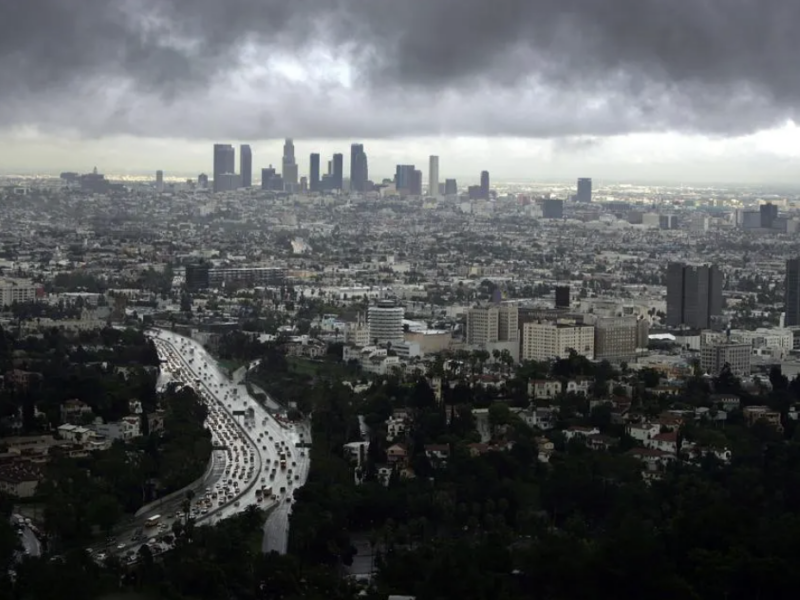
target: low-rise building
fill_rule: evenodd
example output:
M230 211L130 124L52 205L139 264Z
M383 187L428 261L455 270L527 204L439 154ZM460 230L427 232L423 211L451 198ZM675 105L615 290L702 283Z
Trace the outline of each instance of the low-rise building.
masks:
M27 498L32 497L35 493L42 476L41 471L32 465L26 464L9 464L0 466L0 493L4 493L17 498Z

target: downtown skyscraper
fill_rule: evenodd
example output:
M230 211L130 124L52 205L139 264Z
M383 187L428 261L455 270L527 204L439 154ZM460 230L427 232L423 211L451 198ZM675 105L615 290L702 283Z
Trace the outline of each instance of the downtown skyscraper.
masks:
M333 189L339 190L343 190L343 154L339 153L333 154L332 163L332 181Z
M235 172L235 151L232 145L228 144L215 144L213 152L213 192L226 191L226 184L227 176L232 176Z
M250 145L244 144L240 146L240 173L242 185L245 188L250 188L252 185L252 151Z
M312 193L320 190L320 154L316 153L310 154L309 177L309 189Z
M592 202L592 178L579 178L577 181L577 190L576 201L582 203L588 203Z
M284 145L282 163L282 175L285 186L293 190L298 185L298 167L295 158L295 152L293 140L290 138L286 138Z
M480 175L480 195L482 199L488 200L490 196L490 175L488 171L482 171Z
M428 188L428 196L436 196L439 192L439 157L432 155L429 158Z
M363 144L351 144L350 174L350 187L351 191L355 191L362 192L366 191L368 178L368 163L367 156L364 150Z

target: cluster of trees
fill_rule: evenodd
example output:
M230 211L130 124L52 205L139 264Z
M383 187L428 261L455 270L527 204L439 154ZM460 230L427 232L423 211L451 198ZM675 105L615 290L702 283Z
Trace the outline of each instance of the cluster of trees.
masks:
M131 330L120 331L110 328L88 332L82 332L75 337L68 336L58 329L49 330L40 337L19 338L10 331L0 328L0 370L5 374L15 368L35 374L23 385L6 384L0 392L0 417L12 417L21 413L23 432L38 432L60 424L60 408L66 400L79 399L94 409L88 420L98 416L108 421L115 421L129 413L129 400L139 400L147 412L154 410L156 402L155 394L156 370L159 361L155 345L141 333ZM45 415L44 419L36 417L37 410Z
M244 513L213 526L196 527L192 524L175 527L175 548L165 555L154 556L145 545L139 552L141 560L128 568L112 556L102 565L97 564L85 550L76 548L60 553L57 558L27 558L15 564L13 557L16 539L5 518L0 525L0 600L59 600L66 595L99 600L122 598L158 598L166 600L217 600L221 598L236 598L240 600L262 600L276 598L287 600L352 600L357 597L354 587L329 568L304 566L295 557L261 553L260 548L263 513L249 508ZM10 576L6 565L14 569L14 577Z
M126 442L116 441L109 450L94 452L84 459L55 455L47 466L45 479L37 492L44 505L45 528L61 547L88 543L97 532L109 534L117 525L124 514L131 514L146 503L184 487L201 476L207 466L212 450L210 432L202 426L208 411L190 387L181 387L170 385L158 400L165 407L163 431L147 431L147 419L143 416L142 423L145 427L145 435Z
M164 296L171 294L174 271L168 264L163 270L156 270L151 267L143 271L136 278L129 278L118 276L110 276L106 274L100 276L87 270L78 270L57 274L52 280L45 283L45 290L49 293L58 293L82 291L92 293L104 293L110 289L117 288L134 288L146 290Z

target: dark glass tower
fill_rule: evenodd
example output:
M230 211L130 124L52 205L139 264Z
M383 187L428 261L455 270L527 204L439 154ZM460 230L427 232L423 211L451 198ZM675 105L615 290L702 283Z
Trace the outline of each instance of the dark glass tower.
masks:
M333 154L333 170L332 174L333 182L333 189L342 190L343 186L343 156L341 153Z
M317 153L312 153L310 156L309 181L309 191L315 192L320 190L320 155Z
M415 165L396 165L395 182L396 189L398 193L412 194L413 190L415 175Z
M592 178L579 178L577 181L577 197L576 195L577 202L586 203L590 203L592 200Z
M250 145L240 145L240 173L243 188L250 188L252 185L252 151Z
M490 176L488 171L482 171L480 178L480 188L481 198L489 200L490 186Z
M235 173L235 151L232 145L228 144L214 144L213 167L213 191L217 192L222 190L223 175Z
M366 186L368 178L368 166L367 157L362 144L352 144L351 148L350 171L351 191L357 191L361 192L366 191Z
M786 260L785 287L785 318L784 325L788 327L800 325L800 258Z
M708 329L712 327L712 318L722 315L722 272L715 266L691 266L681 263L670 263L667 268L667 313L666 324L671 327L679 327L683 326L695 329Z

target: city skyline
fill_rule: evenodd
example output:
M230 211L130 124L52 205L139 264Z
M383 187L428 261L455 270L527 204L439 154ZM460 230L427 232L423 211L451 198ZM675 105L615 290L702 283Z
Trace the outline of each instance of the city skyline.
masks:
M480 170L490 170L494 181L564 182L586 174L598 182L673 184L731 184L800 187L796 174L800 156L800 143L792 148L792 131L782 132L764 132L740 139L739 155L731 151L731 140L716 140L704 151L702 143L665 134L646 136L633 145L623 139L575 140L570 144L552 141L456 138L425 138L400 144L391 140L360 140L370 151L370 177L393 177L396 164L413 162L426 171L430 154L441 156L440 180L453 176L467 184L478 182ZM184 178L212 172L208 149L216 140L202 141L126 138L111 142L105 139L88 140L80 144L43 138L29 133L14 142L12 156L0 161L0 175L56 175L63 171L89 172L94 165L109 175L149 177L157 170L164 170L166 178ZM318 140L296 139L301 171L305 169L309 152L318 152L324 157L336 153L349 154L351 140ZM255 172L271 163L280 170L283 138L250 143L256 161L253 166ZM643 166L643 159L636 154L636 146L658 147L662 157ZM798 154L797 159L788 156L776 157L771 150L785 147ZM693 157L691 169L673 159L680 157ZM619 162L611 163L598 159L608 155L624 157ZM717 158L725 147L733 157ZM239 139L223 137L237 143Z
M0 169L3 173L87 169L104 159L104 172L198 172L207 168L195 158L206 143L225 138L262 147L287 136L341 147L354 141L370 147L370 172L390 174L395 163L423 164L430 154L442 155L456 177L487 168L498 179L569 179L580 172L619 181L793 183L800 153L793 32L785 25L800 19L800 4L777 0L765 11L757 3L711 0L696 9L674 10L665 2L609 0L602 10L590 3L509 0L499 12L480 2L411 2L400 16L386 0L286 3L281 0L231 0L221 20L216 2L198 0L188 12L180 0L121 7L103 0L74 3L44 0L36 3L4 3L0 8L0 68L13 85L0 89ZM480 31L478 40L462 32ZM320 153L333 153L318 143Z

